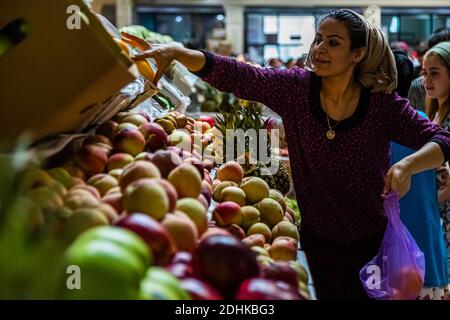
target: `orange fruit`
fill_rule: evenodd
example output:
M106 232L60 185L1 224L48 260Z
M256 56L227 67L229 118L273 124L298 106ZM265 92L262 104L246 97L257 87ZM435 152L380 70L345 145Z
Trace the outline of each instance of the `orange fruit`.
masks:
M134 61L140 73L146 78L150 81L154 81L153 80L155 76L155 72L147 60L139 60L138 61ZM115 42L118 44L122 51L125 55L130 58L130 50L128 44L124 42L124 41L120 39L114 38Z
M118 45L121 49L124 54L128 57L130 57L130 51L128 45L120 39L114 38L113 38Z
M139 71L142 75L150 81L152 82L155 76L155 73L153 69L147 60L139 60L134 62L136 64Z

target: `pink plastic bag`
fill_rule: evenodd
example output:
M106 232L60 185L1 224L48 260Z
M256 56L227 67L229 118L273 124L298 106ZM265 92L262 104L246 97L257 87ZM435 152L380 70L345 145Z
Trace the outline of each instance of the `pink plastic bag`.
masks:
M416 299L422 288L424 280L425 266L425 260L423 252L420 250L411 234L400 219L400 212L398 200L395 193L390 193L385 200L384 205L385 213L388 219L388 223L380 249L377 255L360 270L360 278L365 289L369 297L376 299L399 300L407 300Z

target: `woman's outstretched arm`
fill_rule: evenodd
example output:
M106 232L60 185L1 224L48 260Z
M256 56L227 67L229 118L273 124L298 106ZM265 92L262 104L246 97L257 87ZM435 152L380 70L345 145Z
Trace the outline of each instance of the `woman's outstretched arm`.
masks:
M185 66L191 71L213 86L222 91L232 93L238 97L243 99L260 102L271 107L274 111L279 112L276 107L285 98L288 87L295 85L296 90L300 89L299 83L294 79L300 79L299 72L305 72L307 71L277 70L270 68L260 68L252 66L248 64L239 62L234 59L217 55L204 51L193 50L173 45L167 45L151 44L149 49L134 57L135 60L147 58L153 58L159 67L155 77L155 83L160 79L166 69L172 61L177 60Z

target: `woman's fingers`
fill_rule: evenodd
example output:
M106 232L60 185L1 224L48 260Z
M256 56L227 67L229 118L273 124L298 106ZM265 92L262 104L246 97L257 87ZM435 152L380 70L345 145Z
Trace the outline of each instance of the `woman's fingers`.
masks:
M396 192L399 198L402 198L409 190L410 189L411 177L404 172L400 169L394 169L392 172L390 180L390 190Z
M146 41L143 39L125 32L121 32L122 38L125 42L142 50L143 51L145 51L151 48L151 44Z
M382 196L384 199L390 190L391 191L392 173L392 167L388 172L385 179L385 183Z
M157 84L160 79L163 75L169 63L166 59L162 58L157 50L149 50L142 53L136 55L132 57L132 60L136 61L138 60L142 60L147 58L151 58L155 59L157 66L157 70L153 81L155 85Z
M155 58L155 51L153 50L147 50L132 57L132 60L142 60L148 58Z

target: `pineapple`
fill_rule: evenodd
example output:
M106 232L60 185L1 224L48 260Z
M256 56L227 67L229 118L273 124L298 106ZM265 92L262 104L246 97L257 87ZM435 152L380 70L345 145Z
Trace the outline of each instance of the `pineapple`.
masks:
M250 176L254 176L259 177L267 182L267 183L271 189L275 189L280 191L284 196L290 191L291 187L291 178L288 170L282 162L278 160L278 169L276 173L272 175L262 175L261 169L265 167L262 163L259 162L255 165L249 166L245 172L246 177Z
M261 114L261 109L257 103L252 102L248 103L243 106L239 103L243 102L236 99L234 104L230 104L230 94L225 94L222 104L219 109L221 113L221 117L216 117L216 126L223 138L223 144L218 144L219 148L226 148L226 129L241 129L245 131L249 129L254 129L258 132L261 129L268 129L270 124L270 118L264 121ZM261 169L265 167L258 157L253 154L258 154L257 150L249 150L249 141L246 140L245 150L244 154L236 155L237 148L236 141L234 147L234 154L236 159L245 158L245 164L242 165L246 176L258 176L267 182L270 188L276 189L283 193L284 195L288 193L291 187L291 178L288 170L282 162L278 160L278 169L274 175L263 175ZM270 139L268 139L267 152L267 156L272 156ZM250 162L250 157L256 160L256 165ZM225 153L224 151L222 157L225 162ZM221 150L215 154L221 154Z
M280 191L284 195L285 195L290 191L291 187L291 177L289 171L284 164L280 161L279 160L279 165L277 173L273 176L275 182L275 186L274 189L276 189Z
M265 129L265 124L261 115L261 109L257 103L252 102L248 103L244 106L241 105L242 100L234 99L233 103L229 103L232 98L230 94L225 94L221 105L219 108L221 115L216 118L216 128L218 129L223 140L223 143L217 145L220 148L226 148L226 134L227 130L233 130L242 129L244 132L250 129L254 129L258 133L260 129ZM250 142L246 139L244 150L244 154L237 154L237 142L234 143L234 155L236 159L246 156L247 159L249 153L257 153L257 150L249 150ZM223 156L224 158L227 150L223 150Z

